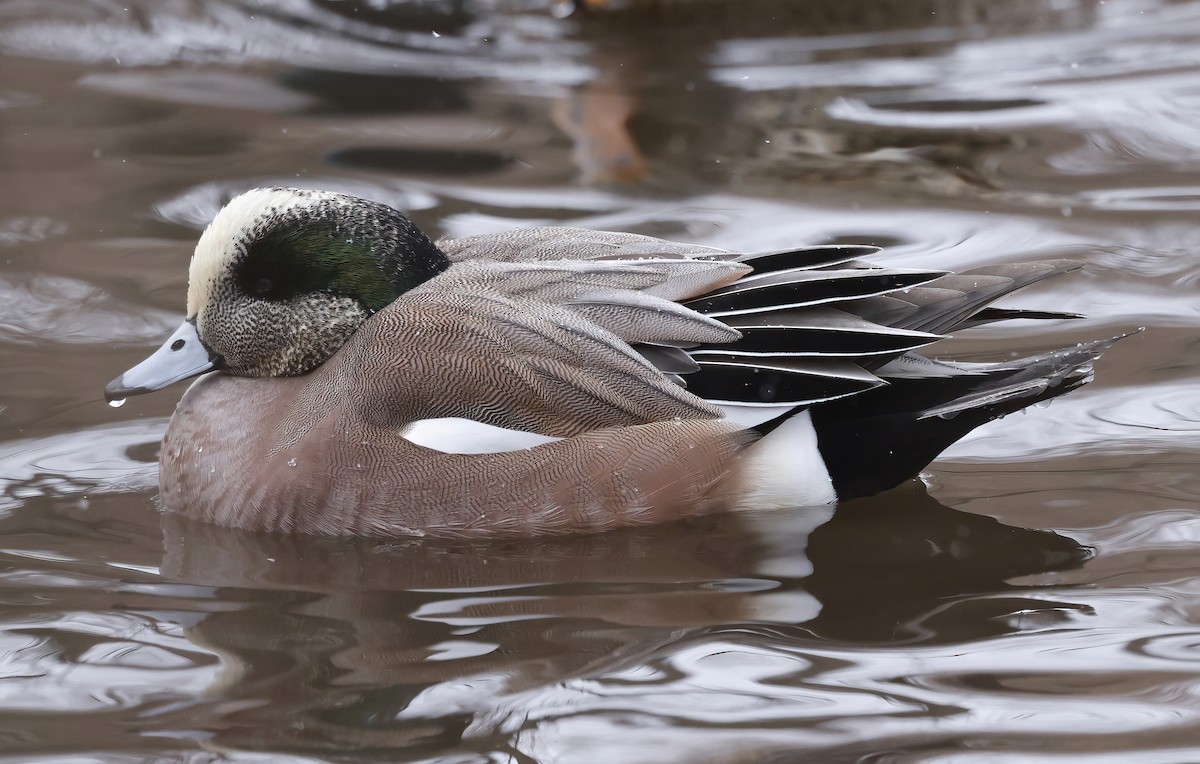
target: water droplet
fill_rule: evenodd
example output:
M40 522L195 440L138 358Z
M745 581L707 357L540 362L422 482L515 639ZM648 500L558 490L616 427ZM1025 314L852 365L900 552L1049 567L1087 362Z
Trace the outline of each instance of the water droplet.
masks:
M108 402L108 406L115 408L119 408L124 405L127 399L115 399L117 400L112 400Z
M287 463L289 467L296 467L297 465L297 460L294 458L290 458Z

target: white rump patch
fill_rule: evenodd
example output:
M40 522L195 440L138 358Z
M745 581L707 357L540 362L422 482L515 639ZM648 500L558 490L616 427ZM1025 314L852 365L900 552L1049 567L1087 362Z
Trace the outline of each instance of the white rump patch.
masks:
M530 432L508 429L464 418L449 417L420 420L414 423L402 434L405 439L417 445L444 453L459 454L479 454L507 452L525 450L562 439Z
M817 437L811 419L811 413L806 410L791 417L744 451L741 457L745 488L740 499L744 507L769 509L821 505L835 502L837 498L830 475L818 448Z

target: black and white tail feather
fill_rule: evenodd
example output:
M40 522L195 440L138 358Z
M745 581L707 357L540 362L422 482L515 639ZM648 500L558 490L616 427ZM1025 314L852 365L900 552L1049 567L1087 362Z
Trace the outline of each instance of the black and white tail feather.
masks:
M729 415L766 434L803 409L809 412L819 451L839 500L878 493L913 477L947 447L983 423L1075 389L1093 379L1093 362L1120 337L1092 342L1004 363L952 363L933 360L916 351L954 332L994 321L1013 319L1076 319L1079 314L989 307L990 303L1020 288L1082 267L1077 261L1061 260L1005 264L955 274L878 267L858 260L877 251L874 247L831 246L737 257L755 268L755 274L685 305L738 329L743 337L732 343L702 345L687 351L700 368L686 378L689 390L724 407Z
M554 288L562 303L629 343L645 362L723 412L725 417L764 435L747 452L744 467L762 481L763 489L749 497L748 504L822 503L874 494L914 477L945 448L981 424L1074 389L1091 380L1093 363L1118 337L1000 363L950 363L929 358L918 351L953 332L1007 319L1075 319L1078 314L991 307L991 303L1018 289L1080 268L1077 262L1062 260L994 265L961 273L882 267L861 260L880 251L877 247L846 245L818 246L745 255L629 234L540 227L496 235L439 242L454 261L485 259L512 263L522 279L529 276L518 264L575 269ZM591 279L614 288L590 289L579 285ZM573 266L560 259L565 248L573 254ZM729 271L732 264L751 267L753 272ZM657 277L643 284L634 282L652 271Z

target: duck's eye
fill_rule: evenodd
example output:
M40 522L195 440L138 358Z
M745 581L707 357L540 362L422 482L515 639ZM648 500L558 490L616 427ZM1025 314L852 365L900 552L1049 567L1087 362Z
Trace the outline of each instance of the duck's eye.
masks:
M268 278L260 278L254 282L251 292L257 296L263 296L268 294L272 291L274 284L272 280Z

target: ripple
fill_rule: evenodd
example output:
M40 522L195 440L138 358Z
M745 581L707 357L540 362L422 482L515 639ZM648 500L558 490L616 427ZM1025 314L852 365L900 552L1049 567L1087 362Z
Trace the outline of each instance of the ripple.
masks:
M264 177L252 179L216 181L201 184L155 204L154 211L164 221L199 229L204 228L230 199L251 188L260 187L280 186L333 191L358 196L380 202L402 210L419 210L434 207L438 200L433 196L410 185L373 183L342 178L303 178Z
M1150 212L1188 212L1200 209L1200 186L1187 186L1183 187L1146 187L1119 189L1105 189L1080 193L1076 197L1079 204L1102 210Z
M1135 705L1141 700L1151 700L1156 697L1168 702L1186 699L1191 693L1178 694L1178 688L1193 684L1193 673L1182 671L1177 673L1125 671L1116 670L1081 673L1045 671L1033 672L1012 670L916 676L912 680L913 684L924 688L954 692L984 693L999 696L1028 697L1036 702L1068 695L1085 703L1095 700L1120 700Z
M832 117L850 122L876 126L920 128L927 130L961 130L1002 129L1061 121L1069 112L1065 107L1029 98L1016 97L986 99L974 98L928 98L918 92L901 99L893 95L875 97L871 99L838 98L827 107L828 114Z
M396 3L367 0L20 0L0 6L0 48L84 65L16 61L17 85L43 100L35 109L10 109L20 177L45 192L0 218L0 248L15 262L0 277L1 337L15 369L0 456L4 622L0 624L0 704L11 718L1 743L25 735L23 754L153 756L157 746L180 746L161 757L287 760L279 748L346 757L652 762L734 760L1089 759L1088 751L1122 751L1110 761L1166 759L1148 748L1190 744L1197 728L1196 521L1200 406L1197 402L1196 190L1200 4L1160 1L930 2L888 10L869 0L809 4L803 11L867 33L835 36L793 27L763 19L750 33L707 29L646 51L644 31L600 13L554 23L543 0ZM108 341L148 342L176 319L114 300L180 288L178 225L201 229L235 192L325 162L325 176L304 182L383 200L461 235L543 222L625 229L732 249L769 250L805 242L886 243L880 263L962 269L1014 259L1077 255L1093 268L1020 295L1011 305L1098 314L1096 323L1014 322L964 334L946 350L998 358L1151 324L1146 335L1120 343L1098 366L1096 383L1043 409L983 428L945 457L989 466L960 468L952 487L975 514L960 518L885 495L866 513L842 506L808 545L794 526L709 533L710 525L562 543L455 548L277 537L188 524L144 512L164 418L64 431L121 414L61 393ZM639 110L628 125L656 177L630 191L568 183L571 146L544 111L565 86L616 60L609 77ZM990 521L988 515L1075 528L1099 549L1095 556ZM937 28L871 30L874 17L922 27L935 7ZM15 267L74 277L40 282ZM50 177L32 149L53 147ZM700 19L706 3L674 3ZM36 353L10 343L50 341ZM55 711L95 711L90 721Z
M1122 517L1119 522L1111 524L1111 533L1105 535L1104 543L1107 550L1112 551L1126 549L1136 553L1141 553L1157 549L1192 549L1200 545L1200 517L1192 510L1159 510L1143 516Z
M511 13L485 13L456 31L432 35L429 15L416 14L412 28L392 28L335 13L308 2L249 6L226 2L190 3L129 0L118 5L96 1L52 5L52 12L27 12L16 3L0 16L0 49L8 54L129 67L151 67L180 62L204 65L244 65L264 61L342 71L413 72L425 77L493 78L568 85L586 80L592 69L571 60L579 44L560 38L563 28Z
M150 71L146 72L116 72L89 74L80 79L80 85L105 91L168 103L179 103L268 112L288 112L299 111L315 103L315 99L288 89L262 77L238 73L193 71Z
M1145 82L1136 90L1129 88L1109 94L1093 94L1094 100L1079 98L1075 101L1078 111L1074 119L1084 130L1084 139L1078 146L1055 154L1047 159L1048 164L1057 174L1087 177L1116 173L1142 173L1155 164L1175 174L1185 167L1196 167L1195 149L1200 143L1200 127L1193 116L1200 107L1200 94L1196 93L1194 79L1189 75L1170 82Z
M1142 655L1153 658L1181 662L1193 665L1200 665L1200 632L1193 631L1174 634L1157 635L1131 641L1127 647L1128 651L1136 655Z
M24 343L47 341L69 343L129 342L134 343L160 338L179 322L178 315L151 308L133 306L108 294L98 287L80 280L44 274L0 275L0 299L4 304L0 311L0 339Z
M0 109L9 108L23 107L35 105L41 102L40 98L34 94L12 90L0 90Z
M1025 734L1040 732L1054 734L1068 729L1103 734L1126 734L1183 727L1199 721L1195 709L1189 708L1194 700L1193 679L1185 673L1118 672L1097 667L1094 671L1071 670L1017 671L1005 669L985 672L921 673L906 677L902 681L943 700L957 698L971 708L960 726L998 734L1019 729Z
M936 60L925 59L881 58L859 61L797 65L768 65L723 67L714 69L711 76L717 83L733 88L749 91L792 89L804 89L814 87L842 88L859 87L882 88L910 87L929 84L938 80L942 73Z
M461 213L448 216L442 223L451 235L462 236L529 225L549 224L629 231L683 240L734 251L757 252L804 244L848 243L881 244L890 247L869 259L875 262L914 267L965 269L1004 261L1063 255L1086 246L1084 240L1029 220L944 209L928 210L880 205L868 210L845 206L806 205L745 196L710 194L670 200L632 199L592 189L530 188L481 188L477 186L441 184L426 186L442 196L492 208L493 213ZM530 217L530 211L554 211L561 214ZM1061 279L1038 289L1053 288Z
M425 659L429 661L446 661L472 659L487 655L494 652L500 648L499 644L476 641L460 640L445 640L428 646L430 653Z
M622 587L609 584L610 589L630 589L640 605L631 608L627 592L607 591L596 583L585 597L548 595L516 596L495 594L484 597L450 597L421 604L409 617L416 620L443 624L457 628L476 628L534 620L561 619L580 615L581 608L586 608L586 617L611 624L635 626L686 626L698 623L731 622L748 619L764 622L794 623L809 621L821 611L821 603L805 591L776 592L779 582L761 580L752 590L743 585L728 590L721 581L681 581L669 586L630 585ZM796 565L805 563L801 552Z
M743 91L833 90L834 99L811 95L812 105L837 122L836 130L808 129L830 137L804 153L849 163L854 145L876 149L866 155L877 175L889 159L918 175L923 157L946 171L931 188L938 196L958 197L968 188L977 196L1007 205L1059 209L1067 216L1075 209L1132 212L1188 212L1200 205L1200 191L1162 185L1200 168L1200 128L1194 117L1200 102L1195 73L1200 57L1195 41L1196 10L1192 4L1067 3L1033 10L1008 9L1013 26L1003 25L989 12L969 22L943 20L944 6L936 9L938 27L842 36L734 40L721 43L712 59L714 80ZM1071 178L1111 174L1111 189L1096 191L1089 186L1067 185ZM1018 31L1022 23L1038 25L1037 43ZM770 125L780 138L790 125ZM882 133L879 128L903 131L899 135ZM995 144L979 149L979 143L991 139ZM909 56L895 56L895 45Z
M0 683L0 708L15 711L77 711L111 707L130 707L152 697L161 698L166 687L178 695L201 693L216 679L220 665L218 658L181 637L164 633L138 615L117 613L64 612L31 624L11 623L0 629L0 662L5 668L5 681Z
M882 99L876 99L872 105L875 109L886 111L921 112L943 114L972 113L991 112L1036 107L1045 105L1043 101L1027 98L1009 98L1005 99L993 98L972 98L966 99L918 100L911 99L888 102Z
M1090 453L1141 453L1182 449L1200 450L1200 406L1190 379L1179 382L1078 392L1055 400L1049 407L1011 416L979 428L946 450L940 459L955 462L986 462L1000 458L1013 462L1034 461ZM1099 373L1104 374L1102 358Z
M907 706L897 694L890 697L843 688L843 692L829 692L828 686L796 678L813 670L813 664L801 654L764 645L752 645L715 638L693 637L653 655L636 658L630 666L614 665L587 678L570 678L561 683L500 698L495 709L483 703L472 703L481 709L471 727L473 735L510 727L518 719L538 719L538 729L556 729L559 734L572 729L575 719L642 719L637 727L644 730L676 728L681 725L699 730L735 732L741 729L758 733L785 723L796 733L838 718L901 716L917 709L917 705Z
M42 216L25 216L0 220L0 246L10 246L18 244L42 241L66 233L67 227L65 222L53 218Z
M161 417L116 424L42 437L0 443L0 511L7 511L21 505L26 499L48 495L58 496L95 493L119 493L150 490L157 487L157 464L136 459L130 455L137 446L160 441L169 419Z

